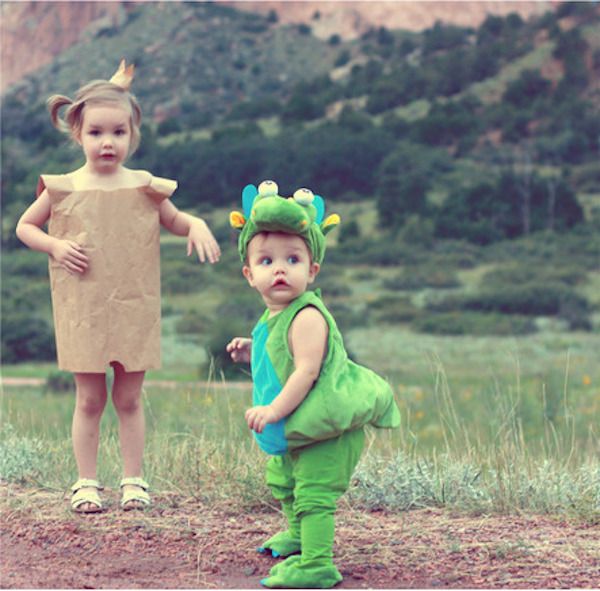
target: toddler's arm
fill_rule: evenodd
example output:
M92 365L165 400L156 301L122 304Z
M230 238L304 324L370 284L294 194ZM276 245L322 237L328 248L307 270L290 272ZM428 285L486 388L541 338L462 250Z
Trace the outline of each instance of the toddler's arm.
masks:
M306 307L298 314L292 323L289 335L290 346L294 361L295 369L278 395L271 404L264 406L256 406L247 410L245 415L248 426L259 433L263 430L266 424L276 422L292 413L304 399L318 378L327 347L328 327L323 315L314 307Z
M53 257L60 265L72 274L85 272L88 265L88 258L84 253L82 247L74 241L58 239L48 235L42 228L50 217L51 207L48 193L45 189L41 194L24 213L19 220L16 229L16 233L19 239L31 249L46 253Z
M252 338L236 337L225 347L234 362L241 362L250 363L251 357Z
M165 199L161 204L159 212L160 216L160 222L167 230L176 235L188 237L187 250L187 255L190 255L195 247L200 261L204 262L208 259L212 264L219 260L221 252L218 244L205 221L201 218L190 215L177 209L169 199Z

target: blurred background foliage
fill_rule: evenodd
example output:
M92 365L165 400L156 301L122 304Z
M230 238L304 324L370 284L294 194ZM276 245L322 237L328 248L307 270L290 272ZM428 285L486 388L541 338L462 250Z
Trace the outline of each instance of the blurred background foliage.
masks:
M375 28L353 41L313 36L309 25L281 25L275 16L243 13L217 3L141 3L128 7L127 18L116 27L98 31L4 93L2 111L2 359L4 364L55 359L46 258L21 247L13 233L17 219L32 199L38 174L69 172L82 164L81 151L51 127L43 101L54 91L72 95L78 86L93 77L107 77L123 54L138 67L134 88L145 113L141 147L130 164L179 181L175 204L207 218L224 248L224 259L216 268L202 267L184 256L182 242L164 236L162 262L166 347L189 346L205 350L203 370L233 371L221 350L232 334L247 334L261 307L240 276L234 236L227 224L227 211L239 207L242 186L273 177L285 195L304 185L325 197L330 211L340 211L343 223L330 240L329 256L318 283L344 331L371 324L437 334L528 334L542 330L599 332L600 328L600 64L599 9L595 3L564 3L542 16L525 21L518 15L488 16L478 29L438 24L420 33Z

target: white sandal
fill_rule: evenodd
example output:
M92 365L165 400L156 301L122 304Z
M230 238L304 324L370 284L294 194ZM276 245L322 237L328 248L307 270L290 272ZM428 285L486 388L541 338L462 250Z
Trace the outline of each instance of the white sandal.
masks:
M97 513L103 511L102 502L97 491L104 490L97 480L81 478L71 487L72 494L71 501L71 507L74 512L79 513ZM81 507L86 504L92 505L92 507L84 508Z
M129 485L137 487L135 490L129 489L123 491L121 502L121 507L124 511L137 510L141 510L147 507L151 504L150 498L147 492L149 487L148 483L139 477L128 477L122 479L120 483L120 488L122 488Z

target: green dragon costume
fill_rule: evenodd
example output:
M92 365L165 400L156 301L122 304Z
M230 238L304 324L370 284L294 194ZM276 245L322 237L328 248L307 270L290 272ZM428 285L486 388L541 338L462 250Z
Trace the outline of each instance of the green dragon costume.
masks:
M268 539L258 551L287 559L271 569L270 576L260 582L269 588L329 588L343 579L333 562L334 516L338 498L346 491L364 445L364 426L368 424L380 428L394 428L400 425L400 416L390 385L374 372L353 362L348 358L341 336L334 319L322 301L318 292L307 291L290 303L286 309L271 318L267 309L253 330L251 362L253 381L253 405L269 405L278 394L294 370L294 360L288 345L288 333L295 316L308 305L317 308L326 320L329 330L326 356L318 379L304 400L293 413L277 422L266 426L262 433L254 433L260 448L272 456L267 465L267 482L288 520L288 529ZM325 235L341 221L335 213L324 220L325 207L323 199L307 189L300 189L290 198L279 197L277 185L272 181L265 181L258 187L247 185L242 192L243 213L231 212L230 225L240 230L239 249L241 259L245 262L248 243L258 232L269 231L299 235L304 239L315 262L321 263L325 253Z

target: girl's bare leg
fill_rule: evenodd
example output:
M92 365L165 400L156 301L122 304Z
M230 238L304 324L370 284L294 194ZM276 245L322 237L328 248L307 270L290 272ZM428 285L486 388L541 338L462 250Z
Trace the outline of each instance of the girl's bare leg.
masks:
M112 398L119 422L119 435L123 460L123 471L124 477L141 477L142 471L142 463L145 439L145 421L143 408L141 400L141 391L145 372L126 372L121 364L114 363L114 379L112 393ZM133 485L126 485L123 489L134 488Z
M105 378L105 373L75 373L76 393L76 401L72 424L72 439L74 452L79 474L79 478L96 479L96 475L100 420L106 404L107 396ZM93 508L90 503L86 503L80 507L85 511Z

